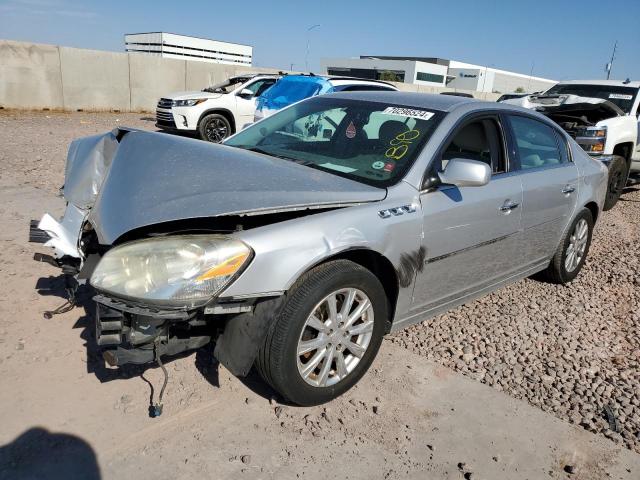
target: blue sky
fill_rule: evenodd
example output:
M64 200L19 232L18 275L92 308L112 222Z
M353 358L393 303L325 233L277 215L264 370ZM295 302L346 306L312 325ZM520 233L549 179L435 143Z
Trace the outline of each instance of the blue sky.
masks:
M295 70L304 68L308 27L316 23L322 26L311 31L309 63L312 70L318 70L320 57L379 55L435 56L491 66L528 74L533 63L533 75L562 80L574 78L604 78L604 65L608 61L615 39L619 45L611 77L640 79L640 0L576 1L554 0L492 2L477 0L434 1L422 0L368 1L364 0L284 1L246 0L241 2L183 1L0 0L0 38L105 50L124 51L123 34L132 32L166 31L254 45L254 65L288 69L292 62Z

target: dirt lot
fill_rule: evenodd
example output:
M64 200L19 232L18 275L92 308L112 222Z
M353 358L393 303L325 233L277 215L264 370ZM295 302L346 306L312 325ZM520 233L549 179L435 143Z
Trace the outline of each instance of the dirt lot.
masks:
M526 280L387 339L372 370L353 391L324 407L298 408L279 404L255 375L241 382L213 363L207 350L172 361L164 415L158 419L147 419L146 410L152 384L159 388L161 377L157 369L130 368L122 371L106 369L94 347L91 304L45 321L41 313L62 303L62 283L55 268L30 260L41 247L26 243L28 221L46 210L59 214L63 202L55 196L62 181L67 144L73 139L123 125L153 129L153 122L142 114L69 114L0 112L0 281L6 290L0 300L0 478L122 478L130 474L145 478L237 478L325 478L329 473L336 478L640 478L640 435L640 191L630 188L619 205L600 220L586 268L575 282L566 288Z

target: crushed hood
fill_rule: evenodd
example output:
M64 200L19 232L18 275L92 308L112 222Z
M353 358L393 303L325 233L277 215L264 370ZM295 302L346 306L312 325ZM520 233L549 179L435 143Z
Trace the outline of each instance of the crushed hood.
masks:
M616 105L604 99L592 97L583 97L575 95L529 95L521 98L506 100L504 103L514 104L529 109L534 109L542 113L561 112L565 113L574 112L592 112L602 118L610 118L626 114Z
M111 244L121 236L134 229L165 222L195 218L235 215L255 215L282 211L352 205L384 199L387 191L288 161L241 149L160 133L121 129L105 135L85 138L74 142L69 155L64 193L67 200L85 210L90 209L88 219L96 231L101 244Z

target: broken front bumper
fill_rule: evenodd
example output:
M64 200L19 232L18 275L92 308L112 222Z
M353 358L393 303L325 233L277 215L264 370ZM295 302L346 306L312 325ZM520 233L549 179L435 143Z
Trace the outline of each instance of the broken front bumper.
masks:
M78 247L80 234L87 212L77 207L70 203L68 203L64 214L60 221L55 220L50 214L45 214L36 226L32 220L30 227L30 232L29 239L54 249L55 258L60 258L67 256L80 259L82 257Z
M113 366L117 366L129 363L142 364L154 361L157 355L172 355L202 347L211 341L210 329L204 319L196 312L189 312L181 310L160 310L137 306L101 295L96 295L96 342L103 350L103 356L106 362Z

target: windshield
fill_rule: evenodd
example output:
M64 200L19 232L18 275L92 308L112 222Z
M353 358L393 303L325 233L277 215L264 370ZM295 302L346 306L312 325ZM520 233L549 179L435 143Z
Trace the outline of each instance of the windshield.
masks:
M244 83L250 79L247 77L233 77L225 81L203 89L203 91L213 93L220 93L224 94L229 93L239 87L243 83Z
M315 97L309 100L301 102L249 127L227 140L225 144L292 161L378 187L388 186L399 181L412 164L444 114L427 109L366 101L347 100L339 98Z
M630 114L634 99L639 89L632 87L627 87L604 85L590 85L568 84L557 84L545 93L551 95L564 94L603 99L613 103L626 113Z

